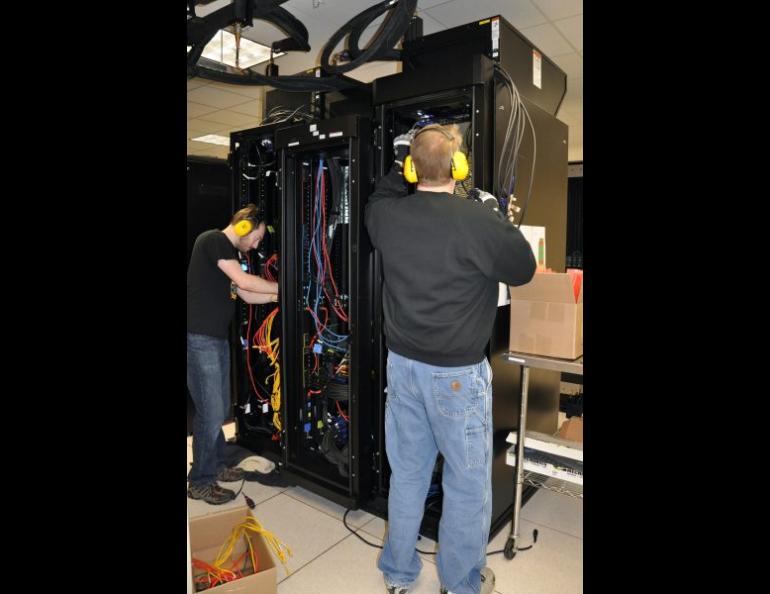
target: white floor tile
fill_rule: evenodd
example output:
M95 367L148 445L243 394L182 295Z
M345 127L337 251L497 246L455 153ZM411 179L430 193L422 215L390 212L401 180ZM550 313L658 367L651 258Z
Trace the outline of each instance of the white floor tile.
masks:
M261 522L265 528L271 531L292 549L293 555L288 560L289 569L294 573L350 534L341 522L299 501L284 494L280 494L256 506L252 513ZM278 570L278 578L279 582L287 577L281 565Z
M235 421L227 424L223 425L223 432L226 440L229 440L235 437L236 429Z
M341 521L344 515L346 508L323 497L301 487L292 487L285 491L286 495L299 500L316 509ZM346 520L349 526L356 528L360 527L376 518L374 516L360 509L349 512Z
M503 554L499 554L488 556L488 564L496 574L496 591L501 594L583 594L582 581L583 540L522 519L519 546L528 546L531 542L532 530L536 528L539 533L538 541L531 550L518 552L512 560L506 559ZM503 549L510 531L510 522L498 534L490 544L489 551Z
M380 594L384 592L384 583L382 575L376 564L381 550L366 545L351 535L278 585L278 594ZM421 572L410 590L410 594L437 594L439 590L439 581L435 565L425 562ZM382 545L381 540L371 537L367 539Z
M521 517L530 521L579 538L583 538L583 504L582 499L566 496L550 491L539 489L521 509Z
M375 517L375 519L363 526L360 530L367 533L361 535L368 539L367 534L374 536L381 540L385 537L386 523L383 519ZM417 548L421 551L431 552L434 553L438 551L438 545L434 540L421 536L417 542ZM420 555L423 560L435 564L435 555L421 554Z

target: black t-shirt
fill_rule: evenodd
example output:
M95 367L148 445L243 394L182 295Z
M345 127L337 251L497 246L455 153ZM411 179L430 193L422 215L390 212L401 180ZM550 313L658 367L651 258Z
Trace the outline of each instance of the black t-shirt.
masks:
M237 259L237 251L222 231L214 229L202 233L195 241L187 273L187 332L222 338L227 338L229 325L235 312L234 302L230 296L231 279L216 265L219 259Z
M392 171L380 180L366 207L365 223L373 244L381 252L383 269L383 304L388 348L403 356L433 365L449 367L475 364L481 361L491 334L497 309L498 282L516 286L529 282L534 274L536 265L531 247L516 227L496 215L484 205L449 194L419 191L407 196L407 187L400 173Z

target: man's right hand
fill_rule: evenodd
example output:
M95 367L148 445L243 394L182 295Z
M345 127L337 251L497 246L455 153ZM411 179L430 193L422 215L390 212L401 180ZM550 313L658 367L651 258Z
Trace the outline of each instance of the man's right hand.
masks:
M395 159L395 163L398 165L399 169L403 169L403 162L405 158L409 153L412 140L415 132L411 131L400 135L395 138L393 143Z

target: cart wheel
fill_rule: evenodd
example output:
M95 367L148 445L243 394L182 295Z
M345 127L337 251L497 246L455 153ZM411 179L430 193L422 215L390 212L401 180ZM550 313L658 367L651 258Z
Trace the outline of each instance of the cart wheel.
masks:
M514 539L509 539L506 544L504 550L504 555L509 561L515 557L514 546Z

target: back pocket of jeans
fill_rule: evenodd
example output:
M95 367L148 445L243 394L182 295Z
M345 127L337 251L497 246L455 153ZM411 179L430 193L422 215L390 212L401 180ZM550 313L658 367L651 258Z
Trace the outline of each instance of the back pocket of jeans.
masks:
M471 415L483 404L482 393L478 386L477 375L473 373L472 369L466 369L456 372L435 372L432 379L433 395L440 413L448 417L462 417Z

